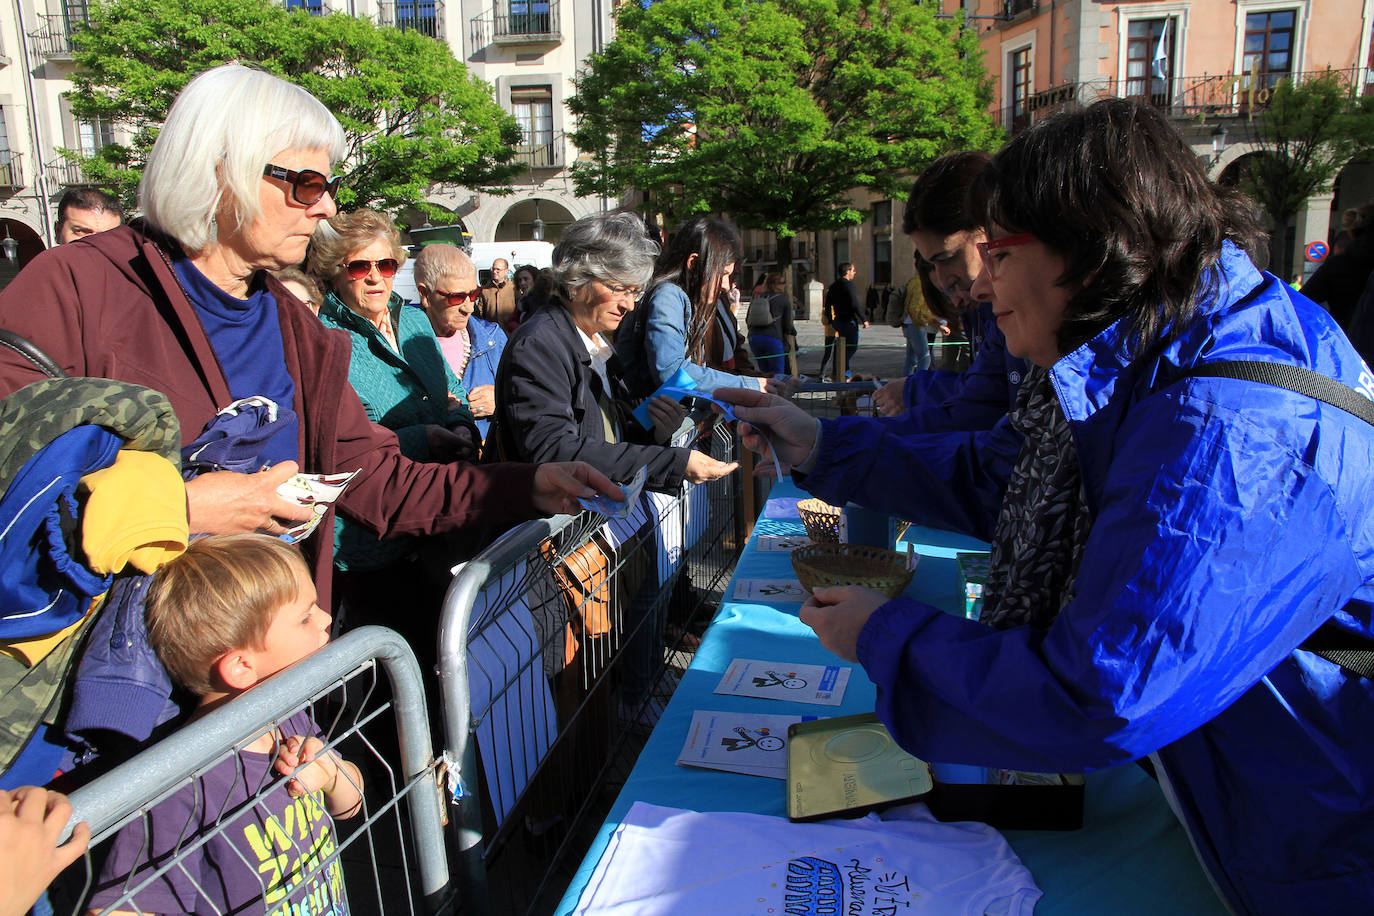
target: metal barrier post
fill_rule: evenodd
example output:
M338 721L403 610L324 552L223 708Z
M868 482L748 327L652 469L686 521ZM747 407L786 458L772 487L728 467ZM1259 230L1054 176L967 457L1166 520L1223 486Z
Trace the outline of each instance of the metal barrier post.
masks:
M268 722L280 721L300 707L301 703L374 658L379 660L391 683L405 783L429 777L431 783L407 794L421 890L428 908L435 913L449 895L450 883L444 841L443 812L433 780L433 754L421 675L413 651L400 635L381 626L360 627L193 723L70 794L73 813L67 829L84 820L97 839L131 812L149 804L207 766Z
M446 594L440 617L438 678L446 743L445 759L448 766L448 795L457 812L458 853L463 864L458 878L466 911L481 916L491 911L482 856L483 830L478 786L465 784L464 777L478 772L476 743L471 736L470 687L467 664L446 664L444 660L465 658L474 602L492 573L516 564L528 552L530 544L546 539L571 524L574 517L561 516L527 522L505 533L477 557L461 566Z

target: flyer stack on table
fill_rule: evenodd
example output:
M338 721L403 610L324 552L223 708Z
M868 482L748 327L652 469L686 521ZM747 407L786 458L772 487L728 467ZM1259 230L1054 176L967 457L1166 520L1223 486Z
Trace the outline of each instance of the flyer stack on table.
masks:
M801 599L741 602L732 600L738 580L795 580L787 552L760 552L757 541L763 535L806 536L792 505L805 494L786 481L774 485L768 504L741 557L722 606L558 909L558 914L572 913L614 832L636 801L700 812L741 812L786 817L785 783L779 779L677 765L697 711L804 716L836 716L873 711L876 688L855 664L838 707L713 693L735 659L774 660L790 664L833 666L839 662L797 617ZM1088 775L1083 829L1072 831L1004 831L1004 835L1043 893L1034 913L1084 916L1174 913L1225 914L1157 785L1135 764ZM914 526L904 537L923 556L906 595L955 613L963 613L965 598L956 553L987 548L974 538Z

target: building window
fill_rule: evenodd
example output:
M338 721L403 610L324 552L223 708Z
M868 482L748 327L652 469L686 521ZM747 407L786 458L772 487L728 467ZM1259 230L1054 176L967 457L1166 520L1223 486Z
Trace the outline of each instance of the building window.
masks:
M1172 80L1174 75L1177 25L1170 16L1164 18L1133 20L1129 22L1126 61L1126 85L1125 97L1146 101L1157 107L1167 107L1170 101Z
M528 146L549 145L553 140L553 110L552 87L547 86L519 88L512 90L512 111L522 130L522 143Z
M63 7L63 15L69 30L71 26L87 22L89 18L86 0L64 0Z
M1242 71L1245 75L1244 89L1258 91L1269 89L1292 74L1293 51L1297 14L1295 9L1250 13L1246 14ZM1249 82L1252 71L1258 73L1258 85L1252 87Z
M99 118L77 119L78 147L83 156L94 156L101 148L114 142L112 123L108 120Z
M9 143L5 109L0 107L0 187L17 187L21 185L16 157L12 154Z
M876 201L872 205L872 214L874 227L875 231L890 230L892 222L892 202L889 200Z
M289 9L300 9L304 10L313 16L318 16L323 15L324 9L323 4L323 0L286 0L286 7Z
M551 0L509 0L508 6L509 34L547 34L552 31L551 20Z
M1006 73L1008 91L1008 102L1006 126L1013 134L1030 126L1030 111L1028 105L1032 82L1032 70L1031 47L1026 47L1008 53Z
M836 272L840 263L846 263L850 262L849 239L847 233L837 234L833 239L832 244L832 251Z
M885 235L874 238L874 269L872 281L874 285L890 285L892 281L892 242L890 236Z

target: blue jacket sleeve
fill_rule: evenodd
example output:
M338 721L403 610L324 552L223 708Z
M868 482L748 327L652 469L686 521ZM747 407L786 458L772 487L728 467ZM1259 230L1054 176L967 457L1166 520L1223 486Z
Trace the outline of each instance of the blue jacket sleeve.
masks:
M1006 353L1004 336L995 328L987 334L973 364L958 377L958 390L939 403L927 401L898 418L904 433L989 429L1014 406L1017 388L1026 371L1025 362ZM911 387L909 383L903 394L909 394Z
M959 393L963 385L962 372L951 370L927 369L914 372L905 379L903 390L903 404L908 409L938 405L947 399Z
M851 502L922 524L989 539L994 530L1007 480L1020 450L1022 438L1005 418L988 431L907 434L900 428L901 418L842 418L821 421L821 441L817 461L809 475L794 475L797 485L837 506Z
M706 392L725 387L761 388L760 380L708 368L689 361L686 356L687 344L687 328L691 317L692 307L686 293L675 285L664 283L655 288L646 304L639 306L648 309L642 358L647 361L654 389L673 376L681 369L694 380L699 390Z
M1074 586L1075 595L1047 631L1026 627L997 631L910 600L889 601L870 618L860 635L857 655L878 688L877 713L904 747L925 759L1050 772L1085 771L1128 761L1159 749L1211 720L1264 677L1354 594L1362 579L1333 490L1308 462L1301 437L1278 441L1271 415L1252 418L1235 409L1217 423L1218 407L1186 402L1124 424Z

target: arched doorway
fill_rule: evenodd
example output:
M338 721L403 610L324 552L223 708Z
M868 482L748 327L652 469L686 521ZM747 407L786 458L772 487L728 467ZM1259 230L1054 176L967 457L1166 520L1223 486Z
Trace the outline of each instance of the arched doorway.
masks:
M515 203L506 211L497 225L493 240L498 242L535 240L536 220L542 221L542 240L556 244L561 238L563 230L574 220L571 212L561 204L546 198L535 198Z
M6 286L21 269L46 248L41 236L34 230L21 221L9 218L0 218L0 248L4 247L5 238L13 239L17 244L16 255L13 261L0 252L0 288Z

